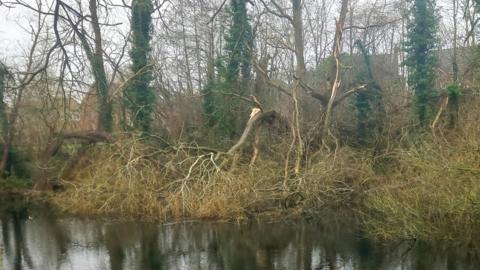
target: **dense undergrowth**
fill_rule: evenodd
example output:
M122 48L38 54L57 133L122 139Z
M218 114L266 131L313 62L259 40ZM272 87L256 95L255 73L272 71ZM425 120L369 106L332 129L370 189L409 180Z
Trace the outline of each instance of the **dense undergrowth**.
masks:
M367 161L360 152L356 152L346 146L335 153L327 155L311 164L304 172L296 176L289 175L285 177L284 164L261 156L253 165L238 157L223 157L211 152L203 151L192 145L180 145L160 150L137 137L124 137L115 143L94 146L80 161L82 170L78 170L67 180L61 181L67 190L52 196L53 203L68 212L96 214L110 214L131 217L137 216L160 219L187 218L243 219L260 213L286 211L292 214L300 214L317 210L328 205L351 204L360 190L366 189L370 181L376 177Z
M383 183L379 183L377 187L367 192L364 201L365 220L370 233L381 238L410 238L456 241L474 241L480 238L480 139L480 128L478 115L465 122L459 128L447 135L430 136L418 142L411 142L408 147L395 150L391 155L397 164L393 170L389 172Z
M250 164L251 149L247 148L239 155L230 156L190 144L178 144L167 147L161 147L144 138L130 135L118 136L114 143L93 145L77 163L77 170L61 181L65 191L52 194L49 200L57 207L67 212L81 214L113 215L129 218L138 217L163 220L185 218L198 218L240 220L263 214L268 214L316 217L318 212L325 209L350 209L357 213L363 222L368 233L380 239L410 239L458 241L467 241L480 238L480 129L478 113L469 113L453 131L443 127L421 133L404 133L388 142L381 153L372 153L372 149L340 145L332 151L322 150L309 154L303 163L301 172L296 175L290 170L285 175L285 163L278 151L273 150L278 156L260 153L254 165ZM289 146L281 145L277 149L285 149Z

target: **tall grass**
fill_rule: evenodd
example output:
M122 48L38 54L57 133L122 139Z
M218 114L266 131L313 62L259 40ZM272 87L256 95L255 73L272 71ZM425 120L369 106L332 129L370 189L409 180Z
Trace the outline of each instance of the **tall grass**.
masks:
M334 154L318 153L319 159L300 175L284 178L284 163L260 157L252 167L247 160L238 160L235 166L221 168L222 159L214 153L200 150L193 145L181 145L161 150L136 137L126 137L113 144L97 145L80 161L79 169L68 179L61 180L66 190L60 193L52 194L51 201L62 210L80 214L101 214L160 219L188 218L241 219L257 214L287 212L294 214L317 210L325 206L350 201L374 175L368 164L361 162L361 155L348 148L344 148Z
M379 183L377 187L367 192L364 199L365 221L368 231L373 235L380 238L414 238L430 240L462 241L480 239L480 125L473 118L478 114L474 109L468 114L471 118L465 120L457 129L446 134L438 134L425 137L420 141L413 141L406 147L395 149L391 155L397 166L390 172L384 183Z
M70 212L96 214L112 214L130 217L138 216L161 219L186 217L209 218L242 218L258 204L268 204L269 200L275 200L277 190L272 189L275 185L275 175L271 166L248 168L242 166L228 170L221 170L214 153L200 152L193 146L180 145L168 150L161 150L144 142L138 137L119 139L115 144L96 146L83 159L82 169L75 173L71 179L62 183L67 187L66 191L52 196L52 201L61 208ZM271 194L265 195L265 190L272 190Z
M367 231L374 237L384 239L393 238L458 241L480 238L480 113L474 106L461 113L463 119L454 131L439 126L434 132L410 135L393 130L390 140L381 152L363 148L355 148L344 145L336 147L334 151L320 150L307 156L302 162L303 168L299 174L285 176L285 163L281 151L273 151L274 155L260 154L254 166L249 165L248 155L238 155L234 166L229 162L224 166L225 157L195 145L181 144L164 148L153 145L139 137L127 136L119 139L113 144L96 145L81 160L77 171L68 179L61 180L66 191L51 195L51 201L62 210L75 213L98 214L159 219L189 218L240 219L263 213L313 215L324 208L337 209L347 207L359 214L363 219Z

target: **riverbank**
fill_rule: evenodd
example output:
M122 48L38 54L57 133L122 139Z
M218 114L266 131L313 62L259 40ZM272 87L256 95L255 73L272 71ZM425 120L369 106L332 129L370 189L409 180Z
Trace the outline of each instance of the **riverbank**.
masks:
M33 187L40 180L24 181L11 176L0 183L0 197L20 194L28 199L46 202L59 212L70 214L166 222L187 219L243 221L265 217L271 220L290 218L319 219L326 210L354 214L371 237L382 240L404 240L417 239L426 241L473 242L480 239L480 127L480 113L473 105L462 110L464 118L453 130L445 127L420 132L415 128L392 128L371 145L360 147L348 141L349 136L326 145L306 148L303 156L298 157L290 140L282 136L265 139L268 133L261 134L263 143L255 145L249 140L235 153L199 146L195 144L167 142L159 137L146 138L129 133L113 134L111 142L84 145L72 143L63 145L47 166L50 191L39 191Z
M326 209L350 209L361 218L369 234L378 239L412 239L467 242L480 238L480 143L480 127L473 122L451 134L441 135L423 135L422 140L416 140L413 136L397 143L381 155L374 155L371 151L345 146L338 147L334 152L322 151L312 154L299 174L285 176L285 163L261 155L253 166L240 157L222 163L214 154L188 146L178 147L172 150L160 150L137 139L120 140L115 143L94 146L80 161L82 169L74 172L68 180L61 181L64 191L49 194L48 201L62 211L75 214L108 215L135 218L166 220L189 218L208 219L244 220L262 215L279 216L317 217L319 211Z

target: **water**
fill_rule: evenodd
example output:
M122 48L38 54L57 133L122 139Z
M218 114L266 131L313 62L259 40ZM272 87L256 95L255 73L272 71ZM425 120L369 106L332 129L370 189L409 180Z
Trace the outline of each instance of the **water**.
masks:
M476 264L476 257L465 251L440 248L412 241L400 243L381 244L370 241L361 237L361 233L352 224L340 225L333 221L322 226L317 222L298 222L237 224L204 222L190 222L167 224L132 222L121 222L69 217L56 217L44 208L0 206L1 225L0 248L3 259L3 268L7 270L14 269L58 269L93 270L110 269L114 270L151 269L281 269L433 269L443 270L462 269L480 269L480 264Z

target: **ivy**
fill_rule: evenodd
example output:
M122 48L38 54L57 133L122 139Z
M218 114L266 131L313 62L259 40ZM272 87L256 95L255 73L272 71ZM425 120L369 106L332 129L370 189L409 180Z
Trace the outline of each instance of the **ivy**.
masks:
M227 34L225 36L224 56L216 60L216 68L218 76L215 78L210 78L203 91L203 106L204 112L207 118L207 123L209 127L213 127L218 136L231 139L236 134L236 123L238 116L245 110L237 97L239 95L244 95L246 91L246 85L251 77L251 70L252 50L254 37L247 11L247 0L231 0L228 11L231 18L231 24Z
M382 101L382 97L381 88L374 78L372 69L370 56L367 49L366 49L359 39L355 43L362 56L365 67L359 74L356 81L358 82L367 84L366 89L357 93L354 101L357 113L357 137L361 144L365 144L368 140L369 135L372 135L372 132L381 129L381 124L383 120L381 117L384 113L384 107Z
M154 104L155 98L152 87L150 85L152 78L152 71L149 65L151 48L150 46L152 27L152 19L151 15L153 11L153 5L151 0L134 0L132 8L131 29L132 33L131 42L131 48L129 54L132 62L131 69L133 77L129 83L125 92L125 102L130 111L130 117L134 128L142 132L147 133L151 131L152 116L154 109Z
M408 54L404 64L408 67L409 75L408 82L414 91L415 97L416 116L420 125L426 126L434 115L438 96L435 86L437 59L435 52L438 47L439 40L437 35L438 27L438 20L435 16L435 0L414 0L410 8L409 22L407 26L408 32L406 41L404 44L404 50Z

